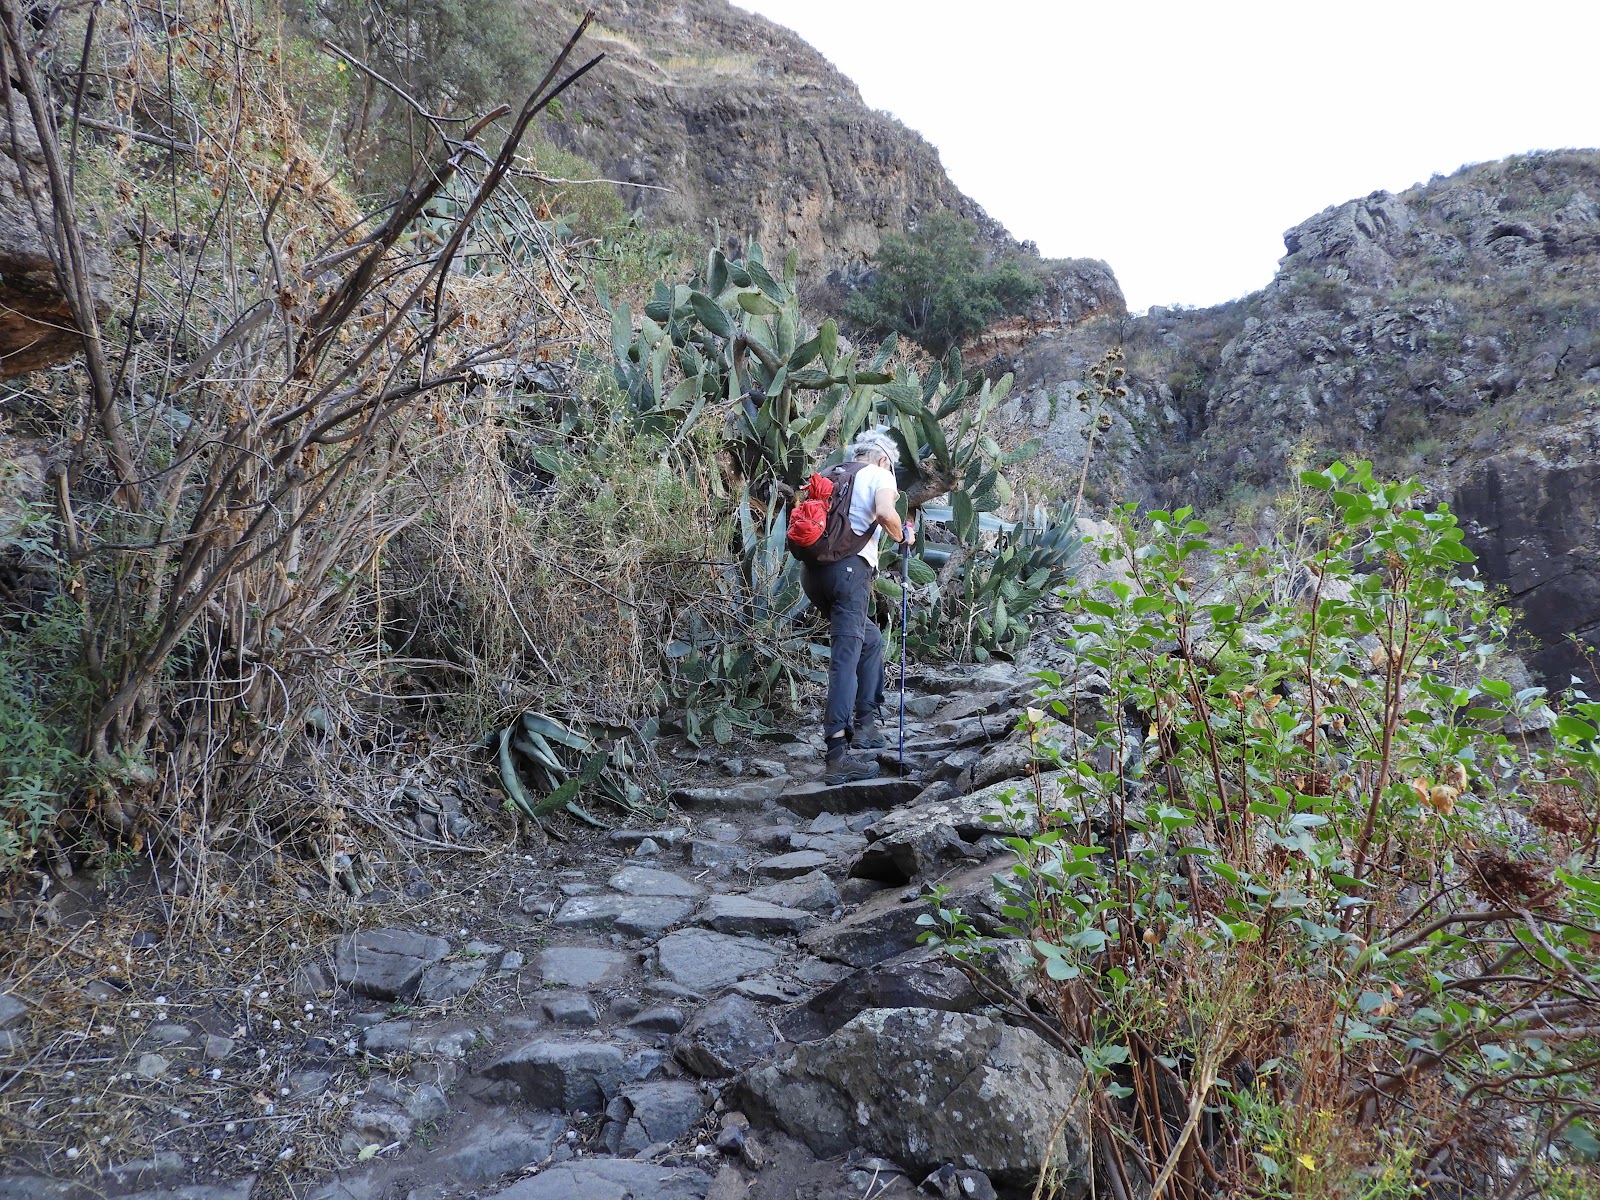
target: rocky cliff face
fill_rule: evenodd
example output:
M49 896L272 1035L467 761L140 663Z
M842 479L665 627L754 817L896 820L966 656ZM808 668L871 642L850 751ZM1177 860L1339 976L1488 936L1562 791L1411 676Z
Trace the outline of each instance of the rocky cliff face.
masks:
M595 6L599 17L585 46L606 52L606 60L542 129L543 137L594 162L606 176L641 187L622 187L623 200L653 225L710 234L715 224L733 248L754 236L769 250L792 247L824 287L812 300L831 307L858 281L884 233L915 228L923 214L946 208L976 222L989 249L1037 257L949 181L934 147L890 116L865 106L855 85L794 33L721 0L610 0ZM1047 262L1047 293L1034 317L1040 324L1080 320L1094 312L1126 310L1111 270L1093 259ZM532 11L537 46L558 45L579 18L579 7L557 0L535 0Z
M1397 195L1380 192L1330 208L1284 234L1287 253L1268 287L1239 301L1205 310L1163 310L1037 340L1021 354L1014 422L1042 430L1059 466L1070 472L1081 458L1080 416L1069 402L1089 364L1112 343L1127 347L1132 396L1095 471L1103 494L1229 511L1248 528L1299 463L1346 457L1370 458L1386 473L1420 475L1438 498L1452 500L1474 531L1486 576L1518 598L1530 632L1546 646L1532 660L1547 682L1565 684L1568 672L1590 677L1579 654L1560 643L1572 632L1595 644L1600 635L1594 503L1600 460L1593 413L1600 408L1600 151L1573 151L1523 156L1468 168Z

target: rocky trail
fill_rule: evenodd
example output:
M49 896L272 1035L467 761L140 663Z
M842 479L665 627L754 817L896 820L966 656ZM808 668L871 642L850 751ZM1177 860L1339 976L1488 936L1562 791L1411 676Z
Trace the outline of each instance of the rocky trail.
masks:
M684 745L687 773L671 797L676 813L658 826L600 831L546 855L520 855L509 884L483 888L484 913L419 905L416 923L347 934L302 963L292 992L340 1015L283 1070L283 1095L310 1106L348 1167L296 1194L310 1200L649 1200L822 1200L930 1195L976 1200L1028 1186L1047 1164L1062 1178L1080 1174L1087 1153L1075 1121L1055 1125L1078 1102L1082 1070L1022 1022L1010 1025L988 1001L1028 988L1029 955L995 954L987 988L917 941L934 917L936 883L991 929L1000 922L992 882L1018 815L1001 802L1028 771L1027 747L1013 731L1036 682L1018 665L990 667L919 671L907 704L907 778L897 777L894 746L882 753L883 777L833 788L820 782L821 738L784 743L772 759L719 760ZM198 1184L182 1155L164 1156L86 1182L15 1176L0 1181L0 1198L248 1200L265 1175ZM228 1039L179 1035L160 1054L230 1068Z

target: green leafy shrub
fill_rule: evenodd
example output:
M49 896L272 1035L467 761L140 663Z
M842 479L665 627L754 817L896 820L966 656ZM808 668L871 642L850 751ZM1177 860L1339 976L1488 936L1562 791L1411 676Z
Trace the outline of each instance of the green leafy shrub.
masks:
M1122 544L1103 553L1126 566L1104 586L1068 595L1080 688L1048 671L1026 727L1040 758L1033 786L1014 797L1015 864L1001 879L1009 935L1027 940L1039 965L1039 994L1098 1083L1092 1106L1107 1169L1134 1193L1157 1180L1200 1192L1212 1178L1267 1196L1338 1194L1356 1164L1385 1156L1423 1168L1443 1143L1494 1145L1509 1111L1530 1117L1517 1154L1539 1161L1553 1144L1592 1141L1600 1044L1600 885L1594 871L1600 704L1570 696L1542 748L1500 732L1508 717L1525 724L1545 703L1540 688L1518 692L1490 677L1510 620L1467 570L1473 558L1448 507L1418 508L1413 485L1375 481L1367 463L1303 474L1302 529L1314 548L1287 576L1261 552L1216 548L1188 510L1124 516ZM1399 1121L1423 1148L1383 1147L1384 1130ZM982 939L956 938L958 954ZM1405 1178L1380 1194L1405 1194Z
M898 333L913 338L935 355L941 355L1004 316L1022 312L1042 292L1043 284L1019 262L1008 258L985 267L975 224L941 209L928 215L918 229L908 234L888 233L874 260L875 273L866 286L846 301L845 316L869 330Z

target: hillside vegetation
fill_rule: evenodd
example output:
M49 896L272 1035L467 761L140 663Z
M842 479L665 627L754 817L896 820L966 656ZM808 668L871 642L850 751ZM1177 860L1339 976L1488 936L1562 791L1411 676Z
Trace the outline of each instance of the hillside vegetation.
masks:
M9 934L0 987L0 1196L365 1200L375 1197L997 1197L1593 1195L1600 1131L1600 707L1583 692L1512 683L1515 616L1474 571L1474 528L1415 481L1393 482L1404 421L1548 407L1548 419L1581 421L1594 346L1587 156L1533 158L1333 210L1296 231L1274 288L1221 310L1129 318L1103 264L1040 264L948 186L934 156L795 38L721 4L314 6L291 14L226 0L21 8L3 0L3 208L32 222L6 245L7 348L0 398L0 910ZM886 551L875 591L900 680L904 744L881 752L882 778L828 786L816 730L829 648L784 542L787 508L812 472L874 426L897 443L902 507L922 525L914 555ZM1012 374L971 369L981 327L1004 314L1038 333ZM1246 547L1199 519L1202 505L1259 534ZM1518 304L1515 335L1490 328L1488 293ZM588 173L679 188L638 201Z

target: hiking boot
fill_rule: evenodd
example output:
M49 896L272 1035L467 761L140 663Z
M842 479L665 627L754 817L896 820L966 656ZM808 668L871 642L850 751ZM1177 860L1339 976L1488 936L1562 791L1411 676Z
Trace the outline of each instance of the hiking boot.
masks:
M839 738L829 747L825 761L824 783L831 786L873 778L879 776L880 770L876 763L861 759L855 759L848 756L845 738Z
M881 749L887 746L888 740L881 730L875 712L859 718L850 740L856 749L869 750Z

